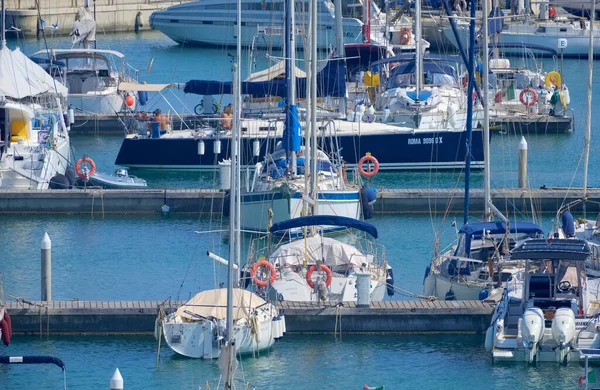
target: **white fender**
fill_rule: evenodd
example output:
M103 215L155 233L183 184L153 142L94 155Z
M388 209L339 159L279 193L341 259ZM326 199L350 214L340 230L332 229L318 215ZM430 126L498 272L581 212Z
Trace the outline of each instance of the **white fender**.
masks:
M494 339L495 335L495 328L492 324L491 326L489 326L486 332L485 343L485 347L486 351L491 352L493 348Z
M565 103L568 105L570 104L570 95L568 87L565 85L563 85L562 89L564 96Z

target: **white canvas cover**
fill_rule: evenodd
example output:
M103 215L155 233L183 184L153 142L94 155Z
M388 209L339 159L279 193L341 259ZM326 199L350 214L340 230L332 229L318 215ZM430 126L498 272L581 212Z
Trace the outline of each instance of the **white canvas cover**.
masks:
M54 80L45 70L22 53L18 47L12 52L8 47L4 46L0 50L0 94L14 99L20 99L45 93L53 93L56 91L63 96L67 96L67 88L59 82Z
M318 261L324 260L324 264L330 267L335 267L351 265L352 266L359 266L364 263L369 263L368 257L354 247L350 245L328 237L322 237L318 235L302 239L300 239L281 246L271 254L269 261L274 264L278 264L282 265L287 264L295 266L304 264L305 258L307 258L307 264L314 264Z
M217 319L225 319L227 310L227 290L226 288L203 291L197 294L177 310L176 315L189 320L199 320L192 314L195 314L206 318L211 316ZM241 289L233 289L233 295L234 299L233 306L234 321L246 317L253 309L266 303L262 298L250 291Z
M123 82L119 84L119 91L142 91L155 92L159 92L166 88L170 87L170 84L149 84L141 83Z
M278 77L283 77L285 74L285 61L279 61L272 66L264 70L250 74L245 81L248 82L258 82L269 81L274 79ZM300 69L296 67L294 67L296 77L306 78L306 73Z

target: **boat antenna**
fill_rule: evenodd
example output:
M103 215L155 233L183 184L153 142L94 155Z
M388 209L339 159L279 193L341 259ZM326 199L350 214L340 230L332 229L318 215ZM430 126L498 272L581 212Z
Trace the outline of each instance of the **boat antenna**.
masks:
M6 18L5 11L5 1L3 0L1 1L2 13L2 19L1 36L1 40L2 48L6 47L6 41L5 32L6 34L5 25Z
M591 0L590 21L590 26L589 33L590 35L588 51L588 72L586 102L585 135L584 154L584 166L583 189L583 195L584 201L587 197L588 173L589 156L590 152L591 130L592 89L594 54L594 26L596 9L595 4L596 0ZM586 209L585 202L583 203L584 219L585 217Z
M472 97L474 88L474 72L475 66L474 62L475 46L475 36L476 0L471 0L470 21L469 30L468 65L468 73L467 102L466 145L465 178L464 212L464 225L468 224L469 214L469 200L470 180L471 158L472 141L473 113L473 101Z

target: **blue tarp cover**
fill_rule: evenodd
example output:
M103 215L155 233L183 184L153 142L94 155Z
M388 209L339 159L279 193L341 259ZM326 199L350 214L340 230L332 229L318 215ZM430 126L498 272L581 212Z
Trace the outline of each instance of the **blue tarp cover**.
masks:
M463 226L459 232L472 236L473 239L481 238L483 232L489 230L491 234L504 234L506 231L506 223L498 221L496 222L488 222L468 224ZM543 234L542 229L537 224L526 222L511 222L509 225L509 229L510 233L537 234Z
M318 215L314 216L308 216L296 218L276 223L270 228L270 232L273 233L279 231L302 227L323 225L330 226L338 226L357 229L365 232L369 234L374 238L378 238L378 233L376 227L368 223L351 218L331 215Z
M317 97L323 97L327 96L334 97L345 97L346 93L345 72L345 63L341 60L330 60L324 68L317 74ZM242 89L241 94L256 97L274 96L287 97L287 88L285 80L275 80L260 82L242 82ZM232 94L232 82L228 82L205 80L190 80L185 85L184 92L202 95L215 95ZM306 98L306 78L297 77L296 80L296 93L298 98Z

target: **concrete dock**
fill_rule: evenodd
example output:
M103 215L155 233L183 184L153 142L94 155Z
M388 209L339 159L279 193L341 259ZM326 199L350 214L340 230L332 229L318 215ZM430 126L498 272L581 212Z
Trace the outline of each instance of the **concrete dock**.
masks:
M20 35L27 37L36 37L41 38L42 34L38 17L38 12L46 23L45 35L55 34L67 36L71 32L77 9L84 6L87 1L81 0L54 0L49 2L33 0L6 0L6 20L7 28L13 26L21 30ZM149 18L152 13L161 9L191 0L88 0L90 11L96 15L97 31L110 33L115 32L136 31L136 25L138 30L150 30ZM50 27L57 24L57 27Z
M490 322L493 306L483 301L384 301L372 302L370 308L357 308L355 302L345 302L342 307L336 307L332 304L321 305L295 302L281 302L277 304L285 316L287 332L299 334L322 333L333 333L340 330L345 334L352 333L480 333L486 330ZM162 304L168 314L185 302L141 301L34 301L7 301L6 306L12 320L12 329L15 334L153 334L159 306Z
M198 189L155 189L133 190L75 189L73 190L0 190L0 214L45 213L86 214L98 215L111 214L147 214L160 213L163 205L169 206L169 213L202 213L221 212L225 193L216 190ZM378 191L374 207L376 213L443 213L447 210L451 212L462 212L464 207L464 189L390 189ZM530 212L534 204L536 212L555 214L562 205L581 198L582 189L492 189L492 200L499 209L504 210L516 207L524 213ZM471 189L470 194L470 211L475 212L482 212L484 203L483 189ZM587 212L596 213L600 211L600 189L588 189ZM570 210L577 213L582 210L581 203Z

